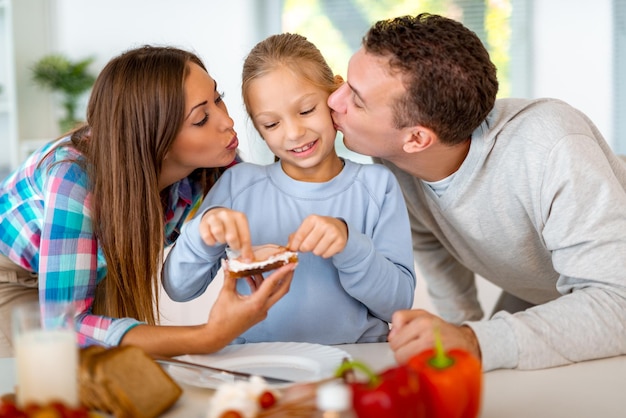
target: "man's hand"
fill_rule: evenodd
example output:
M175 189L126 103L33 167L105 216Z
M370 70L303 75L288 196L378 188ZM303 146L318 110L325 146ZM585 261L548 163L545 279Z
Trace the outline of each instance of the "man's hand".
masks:
M438 328L443 345L447 349L458 348L468 351L479 359L481 358L480 348L475 335L471 328L467 326L458 326L451 324L436 316L424 310L418 309L414 310L403 310L395 312L392 318L392 329L388 338L390 346L394 352L396 360L401 364L405 363L413 356L420 352L434 347L434 329Z

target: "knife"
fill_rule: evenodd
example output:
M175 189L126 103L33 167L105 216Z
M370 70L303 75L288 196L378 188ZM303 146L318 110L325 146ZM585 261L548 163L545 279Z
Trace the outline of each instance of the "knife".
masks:
M214 374L219 374L233 377L236 380L248 380L251 376L255 375L260 377L267 381L270 384L287 384L294 383L294 381L275 377L261 375L242 372L231 370L223 369L198 363L194 363L173 358L161 356L152 355L152 358L158 363L165 365L171 365L195 369L203 371L210 371Z

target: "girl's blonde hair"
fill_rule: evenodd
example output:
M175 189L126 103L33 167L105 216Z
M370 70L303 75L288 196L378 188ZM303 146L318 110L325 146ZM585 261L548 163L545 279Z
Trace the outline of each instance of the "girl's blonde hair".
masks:
M302 35L290 33L284 33L271 36L260 42L251 50L244 62L242 76L242 96L247 112L251 114L248 94L250 83L254 80L280 67L287 67L295 74L314 85L326 91L330 94L337 89L339 85L330 67L317 47Z

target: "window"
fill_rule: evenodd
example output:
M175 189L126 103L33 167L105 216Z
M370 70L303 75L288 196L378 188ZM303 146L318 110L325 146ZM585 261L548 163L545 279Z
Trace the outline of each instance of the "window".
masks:
M528 97L530 85L529 48L527 28L528 0L327 0L283 0L282 5L282 31L300 33L316 44L336 73L345 76L349 58L360 46L362 38L373 23L378 20L408 14L414 15L423 12L443 15L462 22L479 36L487 47L491 57L498 69L499 89L499 97ZM352 153L344 147L342 141L337 141L337 149L339 154L358 161L372 161L368 158Z

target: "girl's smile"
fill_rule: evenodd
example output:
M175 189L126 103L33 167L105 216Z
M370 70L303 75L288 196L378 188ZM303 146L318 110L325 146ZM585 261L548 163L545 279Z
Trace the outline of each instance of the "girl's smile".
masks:
M291 149L290 151L295 154L299 157L306 157L312 154L315 150L315 148L318 142L317 140L314 141L307 144L302 147L296 148ZM311 151L309 152L306 151Z

